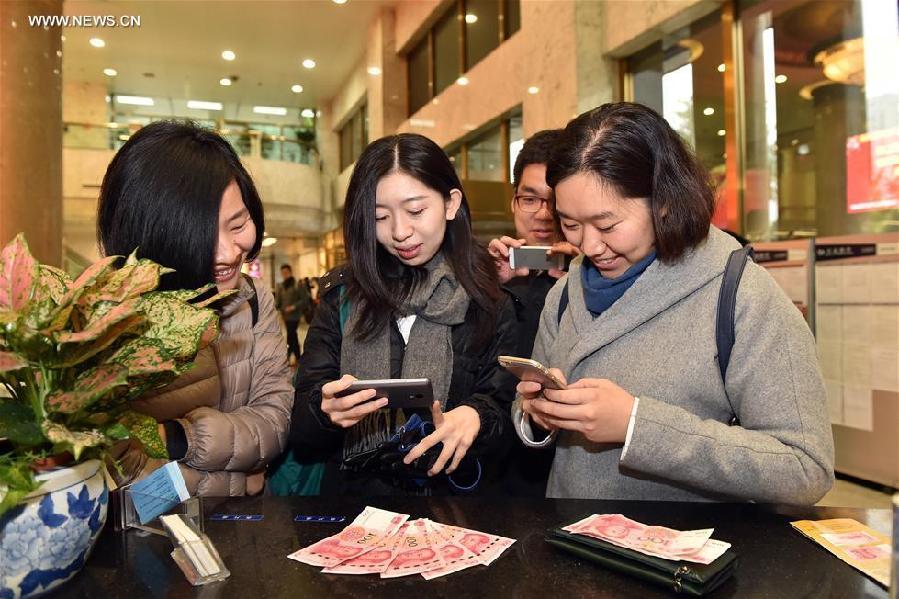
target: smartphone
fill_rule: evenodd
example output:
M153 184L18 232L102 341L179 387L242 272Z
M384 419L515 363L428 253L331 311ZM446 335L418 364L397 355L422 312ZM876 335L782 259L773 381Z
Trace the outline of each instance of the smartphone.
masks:
M521 268L527 268L533 270L545 270L556 269L561 270L565 269L565 254L559 254L550 255L546 253L551 249L551 246L523 246L519 248L510 248L510 265L512 269Z
M511 356L499 356L498 361L500 365L512 373L522 381L531 381L540 383L545 388L559 390L567 389L567 386L544 366L535 360Z
M430 408L434 399L432 385L428 378L419 379L392 379L358 380L354 382L346 389L337 393L334 397L343 397L367 389L375 389L376 394L373 400L387 397L388 401L387 408Z

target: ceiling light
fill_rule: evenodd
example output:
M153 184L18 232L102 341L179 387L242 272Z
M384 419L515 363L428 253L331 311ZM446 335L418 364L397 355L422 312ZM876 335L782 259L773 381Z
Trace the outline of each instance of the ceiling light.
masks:
M717 131L717 135L720 136L725 136L726 132L724 129L720 129Z
M91 38L89 41L90 45L96 48L102 48L106 45L105 41L99 38Z
M306 108L301 111L300 115L305 118L313 118L316 116L314 111L310 108Z
M346 4L347 0L331 0L336 4L341 5Z
M710 107L706 107L703 111L704 116L710 116L714 114L715 112L714 108Z
M718 72L722 72L721 73L725 72L726 68L725 64L724 63L720 63L717 68Z
M261 114L279 116L287 116L287 109L284 107L258 106L253 106L253 112L257 114Z
M460 76L456 81L456 83L462 86L465 86L469 84L469 79L465 76Z
M221 78L219 82L221 86L229 86L233 83L232 82L230 78Z
M307 69L311 69L315 68L316 64L315 60L309 58L302 60L302 66Z
M232 61L236 59L236 55L233 51L229 50L226 50L221 53L222 58L227 61Z
M61 41L64 42L66 41L66 37L65 35L61 35Z
M133 96L119 95L115 97L115 101L120 104L144 106L154 106L154 101L151 97Z
M527 90L529 94L534 95L538 93L539 91L539 87L535 86L529 86Z
M367 69L368 74L373 75L371 76L376 76L381 75L382 71L379 67L375 66L372 66Z
M274 237L266 237L262 240L261 245L261 247L266 248L264 247L269 247L277 243L278 239ZM345 3L346 0L344 0Z
M201 101L193 100L188 100L187 107L191 109L208 110L222 110L222 104L218 102Z
M476 14L469 13L465 15L465 22L469 24L473 24L477 22L478 18Z
M785 75L780 74L780 75L775 76L774 80L776 84L781 84L787 81L788 77Z
M863 85L865 81L865 61L864 42L862 38L857 38L844 41L817 53L814 58L815 63L822 67L824 74L829 80L846 84Z
M111 100L111 97L108 95L105 96L105 100L108 104Z
M117 72L115 69L111 68L105 68L103 71L104 74L110 77L114 77L117 76Z
M298 94L303 92L304 90L303 86L299 84L295 84L291 86L291 91Z

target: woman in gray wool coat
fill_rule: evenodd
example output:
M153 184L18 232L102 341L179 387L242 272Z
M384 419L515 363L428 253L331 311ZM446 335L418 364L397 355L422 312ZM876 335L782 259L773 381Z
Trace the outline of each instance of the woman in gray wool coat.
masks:
M657 113L641 105L620 103L604 105L571 120L548 166L547 179L553 189L564 235L583 253L548 294L532 356L569 383L567 390L543 389L539 383L521 381L512 413L516 429L525 445L557 447L546 494L551 497L663 500L737 500L813 504L829 490L833 481L833 441L813 337L802 316L764 268L750 262L745 267L736 296L734 323L735 338L724 381L717 362L715 317L725 264L738 242L710 224L715 200L705 172L680 138Z

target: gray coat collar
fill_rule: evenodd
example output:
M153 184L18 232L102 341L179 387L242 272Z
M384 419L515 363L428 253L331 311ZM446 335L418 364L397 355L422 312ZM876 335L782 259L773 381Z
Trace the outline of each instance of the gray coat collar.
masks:
M570 302L560 323L566 328L573 326L575 334L568 337L568 347L560 355L567 355L564 371L570 374L574 366L598 350L620 338L668 309L721 275L730 252L739 247L735 240L715 227L711 227L708 238L698 246L689 251L675 264L664 264L657 260L652 263L617 302L595 319L587 309L584 300L582 281L579 270L583 260L583 255L572 261L567 278ZM560 334L559 339L565 344L564 337Z

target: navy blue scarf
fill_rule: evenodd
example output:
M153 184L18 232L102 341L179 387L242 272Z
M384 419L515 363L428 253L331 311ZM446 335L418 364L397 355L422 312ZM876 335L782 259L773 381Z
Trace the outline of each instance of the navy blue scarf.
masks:
M633 265L624 273L616 278L605 278L589 259L584 258L581 271L583 288L586 306L593 316L597 316L606 310L620 298L654 260L656 256L655 251L651 253L637 263Z

